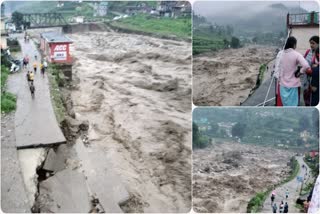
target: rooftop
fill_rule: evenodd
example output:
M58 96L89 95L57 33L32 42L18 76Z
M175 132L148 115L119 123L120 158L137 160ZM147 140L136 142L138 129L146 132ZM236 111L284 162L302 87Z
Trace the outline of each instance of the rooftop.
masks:
M59 32L51 31L53 32L46 32L41 34L41 38L42 36L47 42L52 43L58 43L63 42L72 43L72 40L66 36Z

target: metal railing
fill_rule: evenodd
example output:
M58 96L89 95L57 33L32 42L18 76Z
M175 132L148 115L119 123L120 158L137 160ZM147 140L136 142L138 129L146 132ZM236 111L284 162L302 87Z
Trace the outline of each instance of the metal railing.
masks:
M287 25L288 27L295 26L319 26L319 12L311 12L311 13L293 14L287 14Z

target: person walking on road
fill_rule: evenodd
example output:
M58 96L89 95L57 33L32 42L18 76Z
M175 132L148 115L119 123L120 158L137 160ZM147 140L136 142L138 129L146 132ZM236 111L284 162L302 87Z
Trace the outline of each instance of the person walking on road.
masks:
M273 211L273 213L277 213L277 206L275 202L272 207Z
M45 70L44 65L43 63L40 63L40 70L43 77L44 77Z
M26 75L28 83L30 82L30 71L27 71L27 75Z
M26 68L27 68L27 67L29 63L29 59L27 55L23 58L23 67Z
M285 202L284 209L284 213L288 213L288 206L287 202Z
M34 80L34 74L31 70L30 72L28 72L27 76L29 83L29 84L33 84Z
M288 199L289 195L289 190L287 189L285 193L286 199Z
M30 90L32 98L36 97L35 96L35 88L33 82L31 82L30 86Z
M37 68L37 63L35 61L33 65L34 71L35 75L36 74Z

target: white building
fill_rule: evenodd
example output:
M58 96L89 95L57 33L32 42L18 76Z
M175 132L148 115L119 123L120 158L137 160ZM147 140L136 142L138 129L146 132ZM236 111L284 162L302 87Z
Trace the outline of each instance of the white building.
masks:
M95 12L94 16L106 16L107 14L108 6L108 2L98 2L100 3L95 3L94 6Z

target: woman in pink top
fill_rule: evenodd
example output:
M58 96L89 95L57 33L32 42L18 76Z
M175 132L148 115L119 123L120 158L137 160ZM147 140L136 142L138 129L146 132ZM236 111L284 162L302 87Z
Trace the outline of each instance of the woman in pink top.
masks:
M299 106L299 88L301 85L300 78L296 77L295 75L298 65L301 66L300 73L305 73L308 68L309 71L310 67L308 63L301 54L296 51L295 50L297 42L296 38L290 36L287 40L285 47L280 59L279 65L280 69L279 73L280 95L283 106Z

